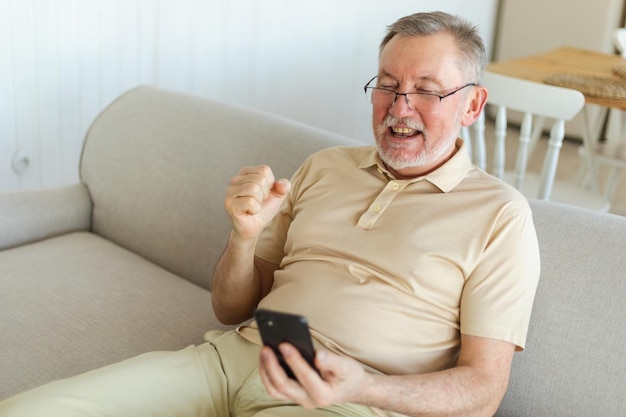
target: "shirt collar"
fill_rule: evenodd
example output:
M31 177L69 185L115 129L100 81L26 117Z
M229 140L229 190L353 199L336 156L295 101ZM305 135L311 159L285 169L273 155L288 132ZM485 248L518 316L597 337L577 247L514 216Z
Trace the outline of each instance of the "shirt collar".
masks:
M458 138L455 145L456 149L455 154L446 162L442 166L426 175L407 180L401 180L411 183L419 181L428 181L437 187L443 192L450 192L466 177L472 166L467 149L463 139ZM378 155L376 147L372 147L372 150L362 158L358 165L359 168L364 169L374 167L389 178L397 181L389 171L385 167Z

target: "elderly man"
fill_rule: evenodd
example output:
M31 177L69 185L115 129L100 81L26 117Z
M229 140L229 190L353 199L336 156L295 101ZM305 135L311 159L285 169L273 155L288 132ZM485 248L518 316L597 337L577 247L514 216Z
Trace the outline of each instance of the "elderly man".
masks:
M535 232L528 203L516 190L473 166L458 131L474 122L485 105L487 93L479 84L486 60L483 44L472 25L444 13L421 13L405 17L392 24L381 45L378 74L364 87L372 105L376 146L326 149L308 158L291 180L275 179L269 166L245 168L231 180L225 203L233 228L225 251L216 268L213 287L213 307L219 320L233 325L250 319L256 307L306 315L317 349L314 371L293 346L283 342L281 352L296 378L289 378L270 348L262 346L255 321L230 332L210 333L206 344L176 352L150 354L29 392L0 404L0 415L50 415L311 416L493 416L506 390L513 351L523 349L539 272L539 258Z

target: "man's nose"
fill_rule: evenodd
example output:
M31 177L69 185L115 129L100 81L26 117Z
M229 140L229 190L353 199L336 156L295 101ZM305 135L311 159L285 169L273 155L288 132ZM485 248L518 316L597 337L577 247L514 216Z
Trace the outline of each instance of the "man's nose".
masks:
M408 94L404 93L396 93L395 99L390 109L390 114L392 110L396 114L405 114L414 111L410 102Z

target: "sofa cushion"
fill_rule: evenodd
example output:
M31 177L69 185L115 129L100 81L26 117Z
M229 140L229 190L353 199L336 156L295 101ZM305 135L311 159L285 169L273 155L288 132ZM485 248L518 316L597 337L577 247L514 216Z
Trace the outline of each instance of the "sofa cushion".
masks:
M86 138L81 163L81 179L88 186L93 202L93 231L175 273L210 290L214 265L224 249L230 229L230 224L223 208L225 192L231 178L244 166L267 164L273 168L277 176L290 176L307 156L322 148L334 145L358 143L342 137L275 116L150 87L143 87L127 93L102 112L93 124Z
M0 367L2 375L0 379L0 398L55 379L67 377L148 351L180 349L190 344L201 343L205 330L220 327L213 317L209 292L93 234L79 232L0 252ZM1 381L12 381L8 387Z
M531 201L540 246L542 269L525 351L515 355L509 388L497 416L515 417L530 416L623 416L626 409L626 332L624 328L626 321L626 271L626 218L548 202Z

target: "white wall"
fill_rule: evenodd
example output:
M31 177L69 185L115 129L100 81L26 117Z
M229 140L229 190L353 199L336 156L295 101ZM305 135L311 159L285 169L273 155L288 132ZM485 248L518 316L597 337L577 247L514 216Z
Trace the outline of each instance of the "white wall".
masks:
M489 49L492 42L497 0L312 0L0 0L0 190L57 186L78 181L78 164L83 136L97 113L122 92L138 85L149 84L270 111L371 143L370 112L361 87L376 71L377 47L387 25L403 15L435 8L464 16L479 26Z

